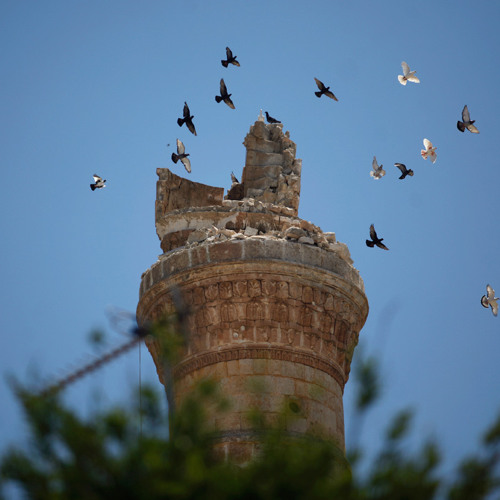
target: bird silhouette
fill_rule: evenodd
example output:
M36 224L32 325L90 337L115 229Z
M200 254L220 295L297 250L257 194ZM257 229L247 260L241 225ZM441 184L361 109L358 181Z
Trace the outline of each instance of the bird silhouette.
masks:
M399 163L394 163L395 166L400 170L402 174L399 178L400 179L404 179L407 175L411 176L415 175L414 174L413 170L409 169L406 168L405 164Z
M177 122L180 127L185 123L187 127L190 131L192 133L196 136L197 135L194 124L193 124L192 120L195 116L190 116L190 111L188 106L186 102L184 102L183 114L183 118L179 118L178 117Z
M462 120L464 121L457 121L457 128L462 132L464 132L466 128L472 133L474 133L478 134L479 130L474 126L475 120L470 120L470 116L467 105L465 105L462 112Z
M497 317L498 311L498 305L497 300L500 300L498 297L495 297L495 292L489 284L486 286L487 294L482 296L481 300L481 304L486 308L491 307L493 315Z
M231 172L231 176L232 184L239 184L239 181L234 174L234 172Z
M267 111L265 111L266 119L268 123L281 123L280 121L270 116Z
M403 71L403 75L398 75L398 79L399 81L402 85L406 85L408 80L409 81L415 83L420 83L420 81L415 75L416 71L410 71L410 69L407 63L403 61L401 64Z
M316 78L314 78L315 81L319 89L319 91L314 92L317 97L320 98L323 94L332 99L336 101L338 101L337 97L330 91L330 87L326 87L321 81Z
M377 162L375 155L373 158L372 165L373 170L371 172L370 170L370 175L375 179L377 180L384 176L386 172L383 168L382 164L379 166Z
M171 157L173 162L175 163L179 160L181 161L185 168L188 173L191 173L191 166L189 158L186 158L190 155L186 153L185 152L185 147L183 143L178 139L176 140L177 146L177 154L173 153L172 153Z
M93 174L94 182L93 184L90 184L90 187L93 192L96 189L100 189L105 187L105 182L106 182L105 178L104 180L99 176L97 174Z
M232 64L239 67L241 65L240 64L236 59L237 56L233 56L231 49L228 47L226 47L226 60L221 60L222 65L227 68L229 64Z
M220 96L215 96L215 99L217 103L224 101L231 109L235 109L235 107L230 97L233 94L228 94L228 92L223 78L220 81Z
M366 240L366 245L369 247L373 248L375 245L382 249L386 250L390 250L382 243L383 239L384 238L378 238L377 234L374 228L374 224L371 224L370 229L370 236L371 240Z
M421 149L421 156L425 161L428 157L432 162L434 164L437 158L436 152L435 152L437 148L433 146L431 142L428 139L424 138L423 143L426 149L425 150Z

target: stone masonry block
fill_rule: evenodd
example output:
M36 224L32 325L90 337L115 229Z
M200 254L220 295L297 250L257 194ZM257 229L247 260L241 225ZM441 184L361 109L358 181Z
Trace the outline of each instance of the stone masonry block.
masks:
M295 392L295 383L294 379L289 378L285 377L276 377L274 384L274 389L277 394L288 395L293 395Z
M162 278L166 279L181 270L186 268L189 263L189 256L188 252L183 251L181 252L177 252L169 255L161 261L162 263Z
M241 413L232 413L230 414L224 415L215 418L215 426L216 430L229 430L227 429L236 430L241 430Z
M231 360L225 362L226 367L228 376L238 376L240 373L239 360Z
M242 241L226 241L220 243L214 244L209 246L209 258L210 262L238 261L242 258Z
M305 371L306 367L302 364L282 361L280 364L280 374L284 376L289 378L294 379L304 380L305 376Z

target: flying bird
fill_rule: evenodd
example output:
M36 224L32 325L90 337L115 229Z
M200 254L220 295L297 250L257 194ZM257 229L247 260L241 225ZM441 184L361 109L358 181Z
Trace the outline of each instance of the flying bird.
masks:
M319 89L319 91L314 92L317 97L320 98L323 94L332 99L336 101L338 101L337 97L330 91L330 87L326 87L321 81L316 78L314 78L315 81Z
M375 230L373 224L371 224L370 229L370 236L371 240L366 240L366 245L369 247L373 248L375 245L382 249L386 250L390 250L382 243L383 239L384 238L379 239Z
M474 133L478 134L479 130L474 126L475 120L470 120L470 115L468 110L467 105L465 105L462 112L462 120L464 121L457 121L457 128L462 132L464 132L466 128L472 133Z
M399 163L394 163L395 166L400 170L402 174L399 178L400 179L404 179L407 175L411 176L415 175L414 174L413 170L409 169L406 168L405 164Z
M234 174L234 172L231 172L231 176L232 184L239 184L239 181Z
M217 103L224 101L231 109L235 109L235 107L230 97L233 94L228 94L228 92L223 78L220 81L220 96L215 96L215 99Z
M178 117L177 122L180 127L185 123L187 127L190 131L192 133L196 136L197 135L194 124L193 124L192 120L195 116L190 116L190 111L188 106L186 102L184 102L183 114L183 118L179 118Z
M185 147L183 143L178 139L176 140L177 144L177 154L173 153L172 153L171 157L173 162L175 163L179 160L181 161L185 168L188 173L191 173L191 166L189 158L186 158L190 155L186 153L185 152Z
M268 123L281 123L280 121L270 116L266 110L265 112L266 118Z
M377 162L375 155L373 158L372 165L373 170L371 172L370 170L370 175L375 179L377 180L384 176L386 173L384 169L382 164L379 166Z
M105 182L106 182L105 178L104 180L99 176L96 174L93 175L94 181L94 183L89 185L92 191L93 191L96 189L100 189L105 187Z
M481 304L486 308L491 307L493 315L497 317L498 311L498 305L497 300L500 300L498 297L495 297L495 292L489 284L486 286L487 294L482 296L481 300Z
M415 75L416 71L410 71L410 69L407 63L403 61L401 64L403 71L403 75L398 75L398 79L399 81L402 85L406 85L408 81L416 83L420 83L420 81Z
M233 56L231 49L228 47L226 47L226 60L221 60L222 65L227 68L229 64L232 64L239 67L241 65L240 64L236 59L237 56Z
M436 152L435 152L437 148L433 146L431 142L428 139L424 138L423 143L426 149L425 150L421 149L421 156L425 161L428 157L432 162L434 164L437 158Z

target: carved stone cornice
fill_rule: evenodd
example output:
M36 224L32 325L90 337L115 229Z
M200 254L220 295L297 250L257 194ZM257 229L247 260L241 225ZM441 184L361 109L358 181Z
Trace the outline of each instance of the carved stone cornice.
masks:
M237 261L178 269L166 277L159 271L143 278L151 280L144 288L137 312L139 320L156 320L174 311L169 287L177 287L182 293L183 300L191 312L188 321L190 337L185 360L180 364L190 367L176 373L190 372L202 363L212 364L222 357L221 351L238 352L245 356L260 356L274 358L278 352L291 352L295 349L305 365L315 367L334 377L342 388L348 378L353 351L358 341L358 333L365 321L368 310L366 298L360 289L335 273L292 262L258 260ZM155 356L160 352L154 343L150 343L150 349ZM265 355L264 349L271 351Z
M296 348L269 344L253 344L249 345L222 348L215 351L204 352L193 356L188 356L175 366L173 373L175 379L183 378L193 372L217 363L245 359L265 359L286 361L301 364L322 371L335 379L342 388L346 383L343 371L336 363L313 354Z

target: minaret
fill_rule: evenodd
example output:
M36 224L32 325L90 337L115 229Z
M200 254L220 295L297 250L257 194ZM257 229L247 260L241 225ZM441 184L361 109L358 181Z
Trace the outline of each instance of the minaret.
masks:
M280 124L267 124L259 117L244 140L246 159L240 184L234 182L224 199L224 189L191 182L163 168L157 169L156 228L164 254L142 276L137 316L139 323L157 319L173 310L172 288L178 289L191 312L188 322L189 341L183 357L172 369L169 391L176 404L182 400L196 381L204 377L215 377L231 404L229 411L221 415L213 414L209 423L217 433L215 451L240 463L246 462L258 448L258 438L247 418L248 411L257 406L272 423L287 409L295 415L285 423L292 436L307 433L334 440L344 450L343 392L359 333L369 312L362 279L352 264L347 246L336 241L335 233L326 233L312 223L298 218L301 160L295 158L296 147ZM163 383L163 363L157 344L153 341L148 345ZM260 386L260 392L251 391L251 386Z

